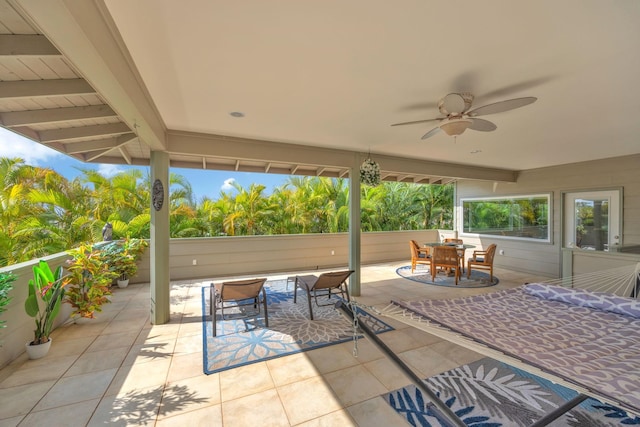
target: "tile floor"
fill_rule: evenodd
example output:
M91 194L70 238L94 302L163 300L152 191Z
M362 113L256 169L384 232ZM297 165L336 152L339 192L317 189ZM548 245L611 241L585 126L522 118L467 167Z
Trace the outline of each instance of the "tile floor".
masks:
M118 426L141 425L164 427L169 426L262 426L355 426L366 427L407 425L384 401L380 395L408 384L409 380L375 347L364 339L359 341L357 358L353 356L353 344L349 342L254 364L207 376L202 373L201 288L211 280L173 281L171 293L171 320L168 324L155 326L149 323L149 284L140 284L114 290L113 302L90 324L68 324L54 331L52 349L45 358L31 361L24 355L0 371L0 427L19 426ZM535 277L500 269L495 272L501 281L497 287L472 290L423 285L399 277L394 270L407 262L372 265L363 267L360 303L384 308L391 299L446 298L502 289L533 281ZM397 329L379 336L421 377L426 377L478 359L482 356L391 319L384 318ZM269 278L283 278L288 275L276 275Z

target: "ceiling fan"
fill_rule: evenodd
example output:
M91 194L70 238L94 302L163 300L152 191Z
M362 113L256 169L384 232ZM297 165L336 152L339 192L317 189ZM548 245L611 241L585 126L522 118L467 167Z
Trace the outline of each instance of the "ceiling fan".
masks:
M537 97L527 97L511 99L494 103L471 109L474 95L466 93L451 93L442 98L438 103L438 108L443 117L392 124L391 126L397 126L437 121L441 122L436 126L420 138L426 139L438 133L442 130L449 136L457 136L463 133L467 129L487 132L495 130L497 127L494 123L476 117L503 112L522 107L530 104L536 101Z

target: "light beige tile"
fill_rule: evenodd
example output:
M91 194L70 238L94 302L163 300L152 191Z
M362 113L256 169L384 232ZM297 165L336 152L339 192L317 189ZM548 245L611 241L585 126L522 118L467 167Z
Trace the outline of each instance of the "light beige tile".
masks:
M21 415L26 415L50 389L55 383L55 381L43 381L41 382L2 389L0 389L0 402L3 402L0 406L0 419L10 418Z
M99 351L124 347L128 348L131 347L137 337L139 332L126 332L122 333L118 333L98 336L96 339L87 350L88 352Z
M160 403L164 386L159 386L130 390L116 395L106 396L101 401L90 420L87 426L91 427L140 425L140 426L151 425L155 423L160 406Z
M84 337L72 339L67 339L60 341L56 338L53 342L46 358L76 355L80 355L90 346L97 337L98 336L87 336L89 337Z
M364 367L368 370L385 386L388 391L396 390L410 384L411 380L389 359L385 358L386 359L379 359L365 364Z
M219 376L215 375L207 376L203 375L178 381L167 385L163 393L158 419L163 419L177 414L184 413L221 403L220 385Z
M24 418L24 416L17 416L19 417L15 417L4 419L0 419L0 427L17 427Z
M196 376L203 375L203 356L199 353L192 353L187 355L177 356L173 356L169 370L167 381L172 382Z
M124 320L114 319L105 328L101 334L116 334L135 333L137 338L137 335L148 322L146 319L138 319Z
M364 363L385 357L381 350L378 349L375 344L363 337L362 337L357 340L357 355L354 356L359 363ZM346 342L339 345L345 348L349 352L353 354L354 350L354 344L353 340L351 340Z
M270 360L266 362L274 382L276 386L280 386L312 377L320 374L311 360L307 356L307 352L290 355Z
M344 406L349 406L380 395L388 391L385 386L369 371L360 365L359 365L338 371L332 372L324 375L324 377Z
M76 376L63 378L58 381L36 406L34 410L38 411L89 400L102 397L105 391L114 377L117 369L110 369Z
M280 397L291 425L296 425L328 414L336 411L342 409L342 405L327 382L322 377L318 376L286 385L278 388L278 393Z
M222 413L222 404L218 404L200 409L184 413L160 420L155 425L155 427L183 427L187 426L192 427L200 427L223 426Z
M66 377L99 371L107 369L119 368L123 361L127 353L127 348L122 347L102 351L88 352L79 357L66 373L64 376Z
M392 331L381 334L380 338L394 353L398 354L409 350L418 348L424 345L419 342L408 332L410 328L406 329Z
M202 335L195 334L197 335L189 335L180 337L176 340L176 344L173 352L177 355L182 355L192 353L202 353Z
M225 425L236 427L253 427L257 426L266 427L281 427L290 425L276 390L272 389L222 403L222 415Z
M421 348L405 352L400 354L400 358L419 376L422 378L426 378L453 368L459 366L459 364L445 357L428 347L421 347Z
M270 373L265 362L259 362L219 373L220 379L221 395L223 402L274 388L275 386Z
M89 323L80 325L73 323L63 327L56 329L54 337L54 343L65 340L100 336L99 335L104 331L108 324L105 322L98 322L94 323Z
M317 418L302 423L297 425L296 427L332 427L336 426L345 427L358 427L358 425L355 421L346 410L339 410Z
M173 351L175 346L175 339L164 342L150 343L139 345L134 345L130 350L128 348L124 349L129 351L123 363L123 366L136 364L139 363L144 363L166 359L169 360L174 353Z
M357 365L359 362L353 355L351 351L340 345L333 345L305 352L309 358L320 373L325 373L339 370L348 367Z
M64 374L72 365L78 357L76 356L69 356L53 358L48 355L46 358L28 361L0 384L0 388L14 387L14 386L50 380L56 380ZM46 359L48 363L43 362Z
M347 408L348 411L358 424L358 426L375 427L406 426L409 424L381 397L376 397Z
M85 427L101 399L93 399L69 405L61 406L46 410L33 412L26 416L20 425L22 427L39 427L49 425L56 425L68 427Z
M447 341L442 341L429 346L429 348L437 352L443 356L450 359L460 365L468 364L485 357L480 354L468 349Z
M115 395L137 389L144 389L164 384L166 380L166 376L170 365L170 358L152 362L123 366L119 369L106 393L108 395Z

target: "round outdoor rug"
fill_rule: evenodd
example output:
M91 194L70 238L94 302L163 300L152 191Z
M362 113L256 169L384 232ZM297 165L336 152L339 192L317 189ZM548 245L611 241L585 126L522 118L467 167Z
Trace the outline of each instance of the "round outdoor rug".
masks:
M411 265L398 268L395 272L402 277L414 281L430 285L450 287L456 287L454 277L448 276L441 272L436 273L435 281L432 281L431 274L429 268L424 266L418 266L412 275L411 270ZM490 278L489 274L480 271L472 270L470 278L467 280L466 269L459 279L457 287L462 288L477 288L493 286L499 284L499 280L494 274L492 282Z

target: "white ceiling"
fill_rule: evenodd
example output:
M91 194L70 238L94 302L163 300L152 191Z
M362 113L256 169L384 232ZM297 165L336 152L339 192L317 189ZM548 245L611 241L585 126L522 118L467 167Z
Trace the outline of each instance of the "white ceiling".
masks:
M0 0L0 125L85 162L149 164L151 151L167 151L171 166L344 177L369 151L381 164L384 180L441 183L454 179L517 180L517 171L640 153L640 84L640 0L544 0L532 2L493 0L474 2L351 0L279 1L161 0ZM437 101L451 92L472 92L475 107L518 97L538 97L537 103L513 110L482 117L498 125L494 132L467 131L456 140L441 133L424 141L420 139L435 123L390 127L394 123L439 117ZM243 118L231 117L230 112L243 112Z
M640 2L636 0L587 0L518 2L497 0L471 2L356 0L282 1L142 0L108 0L104 1L167 128L171 129L403 156L432 160L518 170L640 153L640 119ZM467 131L456 140L442 133L423 141L419 138L433 127L432 123L390 127L392 123L438 117L437 101L449 92L470 92L475 95L474 107L516 97L537 96L536 104L485 117L499 127L493 132ZM233 118L229 112L244 112L245 118Z

